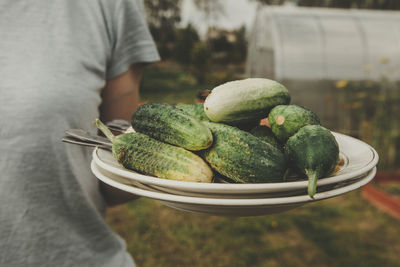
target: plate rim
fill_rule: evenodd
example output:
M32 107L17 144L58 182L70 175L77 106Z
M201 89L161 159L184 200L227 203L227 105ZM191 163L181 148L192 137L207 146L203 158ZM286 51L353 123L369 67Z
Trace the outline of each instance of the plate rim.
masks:
M183 196L209 198L243 199L268 198L274 198L291 196L300 195L301 192L305 192L306 188L279 191L261 192L247 192L239 194L232 193L228 192L219 193L213 192L194 192L176 189L169 187L164 187L156 185L150 184L146 184L130 179L125 178L116 174L112 173L98 165L94 160L92 160L97 168L103 175L112 179L119 183L150 191ZM331 190L336 188L345 186L358 181L364 178L368 173L367 172L359 176L336 183L330 184L326 186L331 186ZM324 187L322 186L317 188L317 191ZM298 192L294 194L289 194L292 192ZM119 178L125 179L120 181ZM329 190L324 189L325 192Z
M313 199L306 195L277 198L240 199L231 199L205 198L176 195L164 193L149 191L120 183L112 179L107 177L99 171L94 161L92 159L91 166L91 170L96 177L103 182L111 186L130 193L144 197L147 197L153 199L171 202L184 203L194 205L225 206L240 206L244 207L255 206L264 206L288 204L292 204L313 202L337 196L357 189L369 183L376 175L376 167L369 171L366 176L362 178L358 181L349 185L324 192L316 193Z
M243 194L249 191L262 193L263 192L278 191L307 188L308 184L307 180L287 182L271 183L247 183L243 184L215 183L202 183L164 179L137 173L127 169L122 169L112 166L101 160L97 153L100 148L96 147L93 152L92 157L100 167L114 174L146 184L150 184L165 187L172 188L176 190L195 192L205 192L203 191L222 193L221 191L231 194ZM343 138L348 138L354 142L357 142L370 150L373 156L371 161L370 161L363 167L350 173L341 174L336 176L318 179L317 186L321 186L344 181L350 179L362 176L376 166L379 160L379 155L373 147L363 141L353 137L336 132L332 132L336 137Z

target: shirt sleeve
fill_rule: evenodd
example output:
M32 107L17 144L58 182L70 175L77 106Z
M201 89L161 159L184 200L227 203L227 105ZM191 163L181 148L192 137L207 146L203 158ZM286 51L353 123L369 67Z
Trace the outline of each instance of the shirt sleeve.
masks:
M113 18L111 52L111 56L108 64L106 78L110 80L126 72L132 64L139 63L149 63L159 61L160 58L154 42L147 25L145 18L144 9L141 0L121 0L116 7Z

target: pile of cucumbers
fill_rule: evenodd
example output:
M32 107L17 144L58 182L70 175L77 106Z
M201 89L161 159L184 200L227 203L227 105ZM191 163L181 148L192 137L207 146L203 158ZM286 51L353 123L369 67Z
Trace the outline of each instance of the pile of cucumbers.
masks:
M140 106L132 116L131 123L136 132L114 136L98 119L94 122L113 143L112 153L116 160L125 168L161 178L195 182L211 182L214 176L224 177L228 181L243 183L255 183L284 182L289 173L305 174L308 178L308 193L312 198L316 192L317 179L333 173L339 161L339 148L335 138L329 130L320 125L320 120L314 112L299 106L290 104L291 98L288 90L281 84L272 80L260 78L250 78L229 82L215 87L207 97L204 104L171 105L159 103L148 103ZM268 118L269 126L260 126L260 119Z

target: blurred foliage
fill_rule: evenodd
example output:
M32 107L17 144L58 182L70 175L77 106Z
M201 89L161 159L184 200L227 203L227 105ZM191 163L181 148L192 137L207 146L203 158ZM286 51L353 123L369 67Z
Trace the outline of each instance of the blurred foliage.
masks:
M192 58L192 53L196 43L198 43L200 39L198 34L195 28L190 24L188 24L185 28L181 29L176 29L176 42L174 45L174 59L178 61L178 62L182 64L187 65L191 64Z
M232 45L231 42L229 42L227 35L220 35L209 39L209 43L213 50L213 51L217 53L226 52L232 49Z
M182 0L144 0L145 7L147 16L147 20L150 26L157 28L168 27L175 27L176 23L180 22L181 16L180 18L181 6Z
M214 65L205 65L209 62L202 63L198 63L197 66L201 66L209 68L206 72L201 73L207 73L201 83L194 74L196 70L190 69L174 61L164 61L147 67L142 80L141 89L141 101L171 103L171 104L182 103L193 103L197 102L204 91L210 90L214 87L220 84L231 80L240 79L244 69L244 65L227 65L222 67ZM198 52L197 57L199 61L208 60L208 57L204 57L202 53L208 53L206 48L204 43L197 43L194 50Z
M299 6L316 6L325 7L348 8L354 8L371 9L400 10L400 1L396 0L323 0L325 1L317 0L299 0L298 2Z
M172 61L165 61L149 66L144 73L141 86L141 91L140 93L141 101L167 103L171 104L184 103L190 104L196 102L196 98L200 91L210 88L210 85L198 83L196 77L190 73L188 69L177 63Z
M375 148L380 156L379 167L380 170L391 170L399 168L400 164L400 124L399 120L400 108L400 82L390 82L384 75L379 81L340 81L336 83L339 115L340 118L338 127L341 132L353 135L365 141Z
M197 42L194 46L191 52L191 60L193 72L199 83L202 84L204 83L209 69L210 61L210 50L207 44L208 43L201 42Z
M215 33L208 37L208 42L213 55L213 61L217 63L223 63L221 64L232 63L238 63L246 61L247 51L247 47L246 30L244 26L243 26L235 30L230 31L226 31L215 29Z
M252 0L258 2L262 4L273 5L281 5L285 3L287 1L285 0Z
M170 52L169 60L175 61L181 64L191 72L191 74L195 76L199 83L203 83L209 75L212 75L210 66L215 65L244 64L247 52L247 44L245 28L241 26L239 29L231 31L227 31L219 29L213 29L213 34L204 40L201 40L195 28L190 24L183 28L175 28L175 42L169 46Z
M204 18L207 23L209 24L212 20L224 15L224 10L223 5L221 0L193 0L194 3L198 10L204 14Z
M229 31L216 28L209 28L209 31L205 37L201 39L195 27L190 24L183 28L177 26L180 20L181 5L182 1L164 0L144 0L147 13L148 24L161 56L163 60L172 60L184 65L200 83L204 83L210 74L210 65L236 63L241 64L246 60L247 44L245 27L243 26L235 30ZM201 0L193 0L196 7L204 14L206 21L210 21L215 16L219 16L223 14L223 6L221 1Z
M175 42L175 30L177 25L181 19L181 6L182 0L144 0L144 3L146 11L149 28L156 43L160 54L162 58L167 58L171 56L171 50L170 46Z
M292 98L292 103L304 106L314 111L320 118L323 125L331 130L355 137L364 141L372 146L378 152L379 156L378 171L391 171L399 168L400 164L400 122L399 118L400 110L400 82L389 81L386 76L382 76L380 79L359 81L343 80L334 81L324 80L312 80L308 81L288 80L281 81L290 91Z
M291 2L299 6L318 7L343 8L352 8L371 9L394 10L400 10L400 0L253 0L263 4L274 5L281 5L285 3Z
M233 43L232 56L232 60L235 62L243 62L246 60L247 56L247 52L248 42L246 36L246 28L243 26L238 29L239 30L234 31L236 38L235 42Z
M214 87L221 84L234 80L243 78L240 73L234 66L231 65L226 67L226 69L217 71L210 72L207 76L206 80L208 85L209 84L210 84Z

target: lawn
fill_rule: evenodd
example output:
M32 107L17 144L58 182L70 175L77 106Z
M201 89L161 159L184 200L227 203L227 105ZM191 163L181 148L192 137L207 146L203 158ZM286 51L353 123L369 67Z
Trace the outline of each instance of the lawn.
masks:
M201 84L198 83L194 75L191 74L189 67L183 67L172 62L167 61L150 66L144 73L140 94L141 96L141 101L158 102L173 104L182 103L195 103L197 94L201 91L206 90L210 90L217 85L221 84L228 81L241 78L244 71L244 66L227 66L223 68L219 67L215 67L211 70L209 72L205 81Z
M188 72L179 68L176 64L167 63L167 65L163 64L153 65L144 72L143 82L142 80L140 95L141 95L141 101L167 103L171 104L184 103L196 103L196 96L199 91L207 89L211 89L209 85L199 85L194 77Z
M115 207L108 211L107 219L113 229L127 241L128 250L133 256L139 266L265 266L400 266L400 227L398 221L378 210L363 198L359 190L339 197L306 205L288 212L256 217L221 217L193 214L175 210L164 206L153 200L142 198L126 205Z
M398 221L374 207L362 197L360 189L342 196L306 205L284 213L255 217L220 217L195 214L178 211L162 205L156 201L144 198L108 210L106 218L111 227L126 240L128 249L139 266L148 267L167 266L230 266L354 266L400 266L400 225ZM141 101L172 103L196 103L196 95L200 90L211 89L215 82L209 82L200 86L189 72L173 65L169 66L154 65L145 72L141 93Z

